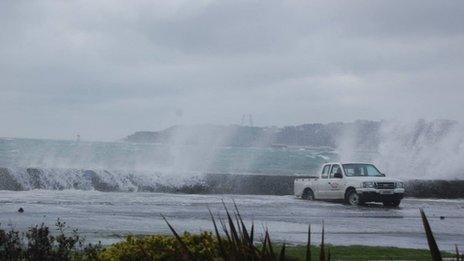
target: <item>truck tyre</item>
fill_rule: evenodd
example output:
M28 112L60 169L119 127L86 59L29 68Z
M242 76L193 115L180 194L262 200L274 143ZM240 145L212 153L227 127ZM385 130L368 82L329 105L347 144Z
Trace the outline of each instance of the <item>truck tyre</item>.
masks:
M402 200L391 200L387 201L383 201L383 204L384 206L397 207L400 205L401 201Z
M349 189L346 193L346 197L345 198L347 204L355 206L361 205L363 203L359 194L353 189Z
M309 200L313 200L315 199L313 191L309 188L306 188L303 193L302 196L303 199Z

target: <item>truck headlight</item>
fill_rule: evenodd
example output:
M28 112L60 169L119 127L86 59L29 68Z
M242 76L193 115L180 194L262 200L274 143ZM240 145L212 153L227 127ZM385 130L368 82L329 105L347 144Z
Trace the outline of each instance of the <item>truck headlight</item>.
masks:
M395 185L396 188L404 188L404 183L402 182L396 182Z
M370 181L368 182L363 182L363 188L374 188L376 187L375 182Z

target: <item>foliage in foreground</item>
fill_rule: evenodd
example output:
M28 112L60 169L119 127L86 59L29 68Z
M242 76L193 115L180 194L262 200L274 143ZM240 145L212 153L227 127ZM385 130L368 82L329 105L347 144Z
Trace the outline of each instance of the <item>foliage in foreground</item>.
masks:
M149 236L129 236L122 242L116 243L101 251L99 255L99 260L180 260L184 259L182 248L183 247L175 237L166 235L151 235ZM210 232L203 232L197 235L186 232L181 236L182 242L186 245L191 253L199 260L210 260L218 254L216 247L217 243Z
M96 260L101 245L84 245L84 239L79 236L77 230L73 230L68 234L65 222L58 221L55 223L57 235L53 235L48 227L43 224L30 227L28 231L23 233L14 230L6 231L0 228L0 260Z

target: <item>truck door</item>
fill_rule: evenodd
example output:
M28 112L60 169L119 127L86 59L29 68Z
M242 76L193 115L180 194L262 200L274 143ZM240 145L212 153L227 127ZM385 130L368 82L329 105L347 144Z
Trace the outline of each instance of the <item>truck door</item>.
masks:
M329 186L328 181L330 169L331 164L328 164L324 166L321 173L320 179L316 181L317 186L317 190L316 195L315 195L317 199L327 199L328 188Z
M340 176L343 177L343 171L340 165L338 164L333 164L330 173L328 181L328 185L327 198L330 199L339 199L341 194L342 196L343 194L343 178L340 178ZM338 177L336 177L337 175L338 173Z

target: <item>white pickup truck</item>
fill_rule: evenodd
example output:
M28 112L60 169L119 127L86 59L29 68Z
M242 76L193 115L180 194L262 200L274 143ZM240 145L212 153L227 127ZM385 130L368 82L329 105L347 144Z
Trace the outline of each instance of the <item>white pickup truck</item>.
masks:
M327 200L342 200L351 205L359 205L368 202L381 202L386 206L399 206L405 190L403 181L397 179L387 178L373 164L361 163L327 163L322 166L319 176L315 177L296 177L294 181L294 192L295 196L310 200L320 199Z

